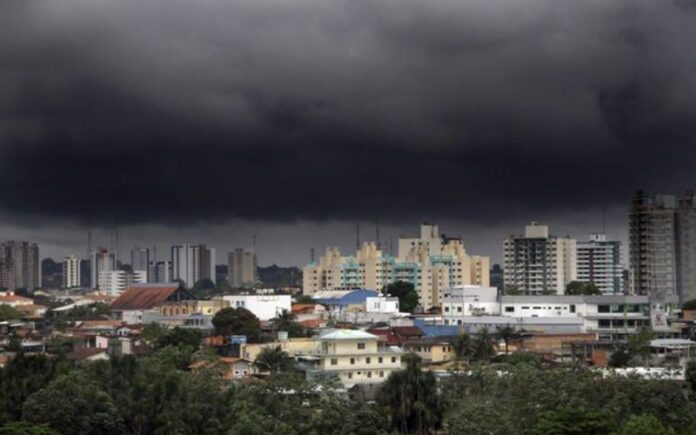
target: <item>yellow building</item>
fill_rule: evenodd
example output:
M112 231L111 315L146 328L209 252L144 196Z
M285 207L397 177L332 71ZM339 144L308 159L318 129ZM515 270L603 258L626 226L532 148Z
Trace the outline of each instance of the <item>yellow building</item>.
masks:
M455 354L453 344L447 341L440 340L436 339L424 339L405 342L403 346L404 351L418 355L424 363L437 363L449 361L453 359Z
M315 338L293 338L287 340L267 343L245 344L240 345L240 356L243 358L253 362L259 354L265 348L274 348L278 346L284 351L292 357L305 356L317 356L321 355L321 343L319 339Z

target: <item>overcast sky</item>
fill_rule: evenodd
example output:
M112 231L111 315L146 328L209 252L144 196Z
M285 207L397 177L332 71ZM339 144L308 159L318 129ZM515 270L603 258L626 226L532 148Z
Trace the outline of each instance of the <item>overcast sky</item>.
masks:
M462 235L471 252L500 257L502 239L532 219L550 223L554 233L578 236L601 229L604 208L609 236L626 239L626 206L635 189L678 193L696 185L696 1L690 0L493 0L1 0L0 5L0 237L40 241L44 257L86 253L86 227L94 228L94 244L108 244L108 228L117 225L122 231L122 250L133 244L158 245L160 258L170 243L205 242L219 248L218 259L234 246L250 247L253 233L257 235L260 264L303 264L314 246L319 254L328 245L355 248L355 221L360 221L364 239L373 238L379 221L383 240L417 232L421 220L437 221L444 232Z

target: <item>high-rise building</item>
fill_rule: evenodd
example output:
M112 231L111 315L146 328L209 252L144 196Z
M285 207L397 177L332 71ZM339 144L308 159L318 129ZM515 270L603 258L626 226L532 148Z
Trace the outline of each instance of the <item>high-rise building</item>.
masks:
M73 255L65 257L63 264L63 288L68 289L82 286L81 285L81 260L76 256Z
M514 290L530 294L555 293L560 295L565 293L565 288L568 283L577 279L576 260L576 240L569 237L558 237L549 235L548 227L534 222L525 227L525 235L511 236L504 241L504 286L506 292Z
M159 261L155 262L151 262L149 270L148 277L149 282L154 283L170 283L172 280L171 265L171 261Z
M210 279L214 281L215 277L215 248L206 248L206 245L196 245L182 244L184 245L173 246L171 251L172 279L183 281L186 286L191 287L198 281L202 279Z
M243 287L249 287L255 285L257 278L257 260L255 254L240 248L228 253L228 279L231 286L236 288Z
M30 290L40 287L40 272L39 249L37 244L24 241L8 241L1 244L0 247L0 285L12 291L23 288Z
M150 251L148 248L144 248L134 247L131 251L131 267L134 272L143 272L148 280L150 260Z
M605 234L591 234L588 242L577 242L577 281L589 283L593 283L603 294L622 294L624 291L623 272L623 265L620 241L608 241Z
M677 291L681 302L696 299L696 196L693 190L688 190L683 197L679 198L676 213L676 226L675 226L677 241L676 245Z
M129 287L134 284L142 284L146 283L146 274L142 271L136 271L132 272L121 270L104 270L99 273L99 289L101 293L113 296L118 296Z
M439 234L437 226L428 224L421 225L420 238L403 238L399 240L399 258L387 255L373 242L364 243L355 256L343 257L337 248L328 248L319 261L308 264L303 270L303 293L310 295L322 290L330 290L355 288L380 289L388 284L398 281L405 281L413 284L419 295L421 307L428 308L440 305L443 290L452 287L464 285L489 285L489 274L490 262L488 257L472 256L467 253L461 240L455 239L444 240Z
M91 269L90 267L91 279L90 284L93 289L97 290L101 290L99 286L100 282L100 273L107 271L113 271L117 270L116 255L105 248L100 248L91 254Z
M671 195L663 195L649 196L640 191L633 198L629 215L630 288L634 294L647 295L660 299L666 296L677 294L676 223L676 198Z

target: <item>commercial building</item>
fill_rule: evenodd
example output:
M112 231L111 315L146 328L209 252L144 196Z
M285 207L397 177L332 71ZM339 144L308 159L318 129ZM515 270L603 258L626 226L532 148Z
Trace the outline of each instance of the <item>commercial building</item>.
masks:
M497 315L500 311L498 296L498 290L494 287L468 286L460 286L452 288L446 289L443 294L442 313L443 317L455 319L465 316L488 315ZM448 322L446 324L456 324Z
M182 280L187 287L191 287L197 282L202 279L209 279L215 283L215 248L209 248L205 245L196 245L182 244L184 245L172 246L171 250L172 280Z
M423 224L419 238L403 238L399 240L399 257L384 254L375 243L369 242L364 243L355 256L343 257L337 248L328 248L325 254L316 262L308 264L303 270L303 294L311 295L319 291L357 288L380 289L388 284L398 281L405 281L413 284L419 295L421 305L425 308L439 305L442 290L451 286L471 284L489 286L489 257L472 256L467 253L461 240L455 239L446 239L440 236L436 225Z
M232 252L228 253L228 279L231 286L235 288L244 287L252 287L256 284L257 278L257 259L255 253L241 249L236 249Z
M113 271L117 270L117 267L115 254L104 248L100 248L92 253L91 264L91 279L90 284L93 289L99 290L99 279L103 271L104 272Z
M23 288L31 291L40 286L40 270L39 250L38 245L34 243L23 241L8 241L0 244L0 284L4 289L12 291Z
M80 266L81 260L76 256L73 255L65 257L63 264L63 288L68 289L82 286L81 285L81 268Z
M144 271L133 271L133 272L121 270L106 270L100 272L99 275L98 287L100 293L112 296L117 296L133 285L136 284L143 284L147 283L146 274Z
M558 237L549 235L549 231L547 226L533 222L525 227L525 235L511 236L504 241L504 286L506 292L515 291L530 294L540 294L547 293L564 294L566 285L570 282L577 279L576 258L576 240L569 237Z
M233 308L245 308L254 314L259 320L266 321L277 317L285 311L290 313L292 308L291 295L272 295L226 295L221 298L229 302L229 306Z
M591 234L589 241L577 243L577 281L589 283L593 283L603 294L620 294L624 293L623 266L620 241L608 241L605 234Z

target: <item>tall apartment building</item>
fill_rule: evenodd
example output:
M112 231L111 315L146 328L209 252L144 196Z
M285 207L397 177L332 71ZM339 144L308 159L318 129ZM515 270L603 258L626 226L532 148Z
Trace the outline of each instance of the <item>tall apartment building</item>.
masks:
M142 271L138 271L130 272L122 270L106 270L99 273L99 290L101 293L113 296L117 296L121 294L133 284L146 284L146 273Z
M208 279L215 280L215 248L206 248L206 245L196 245L182 244L184 245L173 246L171 250L172 280L182 280L186 286L191 287L198 281L202 279Z
M608 241L605 234L591 234L588 242L577 242L577 281L590 283L594 283L601 292L608 295L624 293L623 266L620 241Z
M171 265L171 261L151 261L148 274L148 282L155 283L168 283L172 281Z
M73 255L65 257L63 264L63 288L68 289L82 286L81 285L81 260L76 256Z
M681 302L696 299L696 196L693 190L688 190L683 197L679 198L676 213L676 226L675 226L677 242L675 246L676 250L677 290Z
M22 288L32 290L40 286L40 270L39 249L37 244L24 241L8 241L0 244L0 284L2 287L12 291Z
M404 281L412 283L419 294L421 305L425 308L441 305L442 290L452 287L463 285L489 285L489 270L490 262L488 257L472 256L467 253L461 240L444 240L439 236L437 226L425 224L421 226L421 238L404 238L399 240L399 257L386 256L373 241L364 243L354 256L343 257L337 248L328 248L323 256L317 262L306 265L303 270L303 293L310 295L322 290L331 290L353 288L381 289L388 284L397 281Z
M649 196L640 191L633 198L629 215L630 271L631 289L634 294L647 295L659 298L677 294L677 263L676 198L671 195L663 195Z
M107 271L113 271L117 270L116 255L105 248L100 248L92 253L91 264L91 287L96 290L101 290L99 286L100 283L99 278L101 273Z
M257 277L257 259L255 253L242 249L236 249L232 252L228 253L228 278L229 282L232 287L245 287L252 286L256 283Z
M565 288L568 283L577 279L576 254L576 240L569 237L558 237L549 235L548 226L533 222L525 227L525 235L511 236L504 241L504 285L505 289L514 288L527 294L540 294L546 292L552 292L560 295L565 293Z
M148 283L149 281L150 252L149 248L144 248L134 247L131 251L131 266L133 271L143 272L145 276Z

